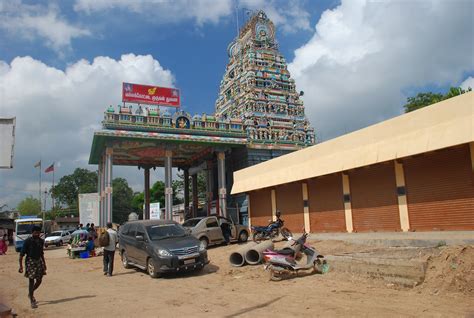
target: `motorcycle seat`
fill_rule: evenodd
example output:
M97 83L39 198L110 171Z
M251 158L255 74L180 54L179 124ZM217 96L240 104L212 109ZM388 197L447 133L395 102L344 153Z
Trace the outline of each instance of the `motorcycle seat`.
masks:
M265 226L253 226L252 229L256 231L266 231L267 229L267 227Z
M285 248L281 250L275 250L276 253L283 255L289 255L293 256L295 252L293 249L289 248Z

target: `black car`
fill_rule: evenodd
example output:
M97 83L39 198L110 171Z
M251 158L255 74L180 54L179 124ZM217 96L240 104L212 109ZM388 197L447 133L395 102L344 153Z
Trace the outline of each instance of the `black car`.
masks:
M158 277L160 274L168 272L177 272L203 269L205 265L209 263L206 249L201 247L199 240L188 234L184 228L179 224L173 221L161 220L145 220L128 222L121 226L118 234L119 240L119 246L123 267L128 268L134 266L147 271L151 277Z

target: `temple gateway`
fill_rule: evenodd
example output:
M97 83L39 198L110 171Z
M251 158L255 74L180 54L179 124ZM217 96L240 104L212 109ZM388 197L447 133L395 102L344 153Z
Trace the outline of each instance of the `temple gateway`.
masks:
M206 178L206 201L202 214L217 214L247 223L246 194L229 195L233 182L233 172L315 144L315 133L304 113L304 105L288 70L286 61L278 49L274 25L261 10L253 14L242 28L237 38L230 43L227 49L229 59L220 87L214 114L192 114L178 109L172 114L168 108L146 105L124 103L116 108L110 106L105 112L101 130L94 132L89 164L98 164L99 178L98 190L100 199L100 225L104 226L106 222L112 221L112 177L114 165L135 166L144 170L145 207L143 215L144 219L150 218L150 171L163 167L165 171L165 218L172 219L172 167L178 168L184 172L184 209L186 218L198 216L197 173L204 171ZM190 180L192 184L192 201L188 192Z

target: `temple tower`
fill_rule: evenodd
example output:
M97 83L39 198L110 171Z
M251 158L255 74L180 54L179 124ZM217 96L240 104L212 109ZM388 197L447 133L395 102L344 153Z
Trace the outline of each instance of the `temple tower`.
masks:
M249 20L240 31L239 36L229 44L227 51L229 58L225 73L220 85L220 90L216 105L216 118L241 119L246 130L250 148L259 149L277 149L296 150L315 143L314 130L310 125L305 115L303 103L287 68L286 60L279 51L277 42L275 38L275 27L263 11L257 11Z
M300 97L304 94L298 92L288 70L285 58L279 51L278 44L275 37L275 27L263 11L258 11L252 15L240 31L238 37L231 42L227 49L229 60L220 86L219 93L215 106L215 114L217 119L232 123L238 121L242 124L247 137L247 144L245 148L235 148L227 153L226 164L228 168L226 172L227 189L231 190L233 182L233 172L315 144L315 138L314 131L305 115L303 102ZM248 202L245 195L228 196L228 208L237 207L240 220L245 224L248 217ZM235 214L229 209L230 215Z

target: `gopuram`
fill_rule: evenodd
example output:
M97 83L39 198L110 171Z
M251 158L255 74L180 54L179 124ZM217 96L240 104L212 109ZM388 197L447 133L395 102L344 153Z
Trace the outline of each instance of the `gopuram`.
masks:
M193 115L178 109L173 113L169 111L171 104L159 103L166 99L157 96L157 87L124 83L123 96L128 92L159 102L144 102L131 105L126 97L123 104L115 108L111 106L105 111L102 129L94 133L89 164L98 164L99 178L98 190L100 199L100 226L112 220L112 169L114 165L136 166L144 171L145 206L143 218L150 219L150 171L163 166L165 171L165 219L172 219L172 167L183 170L184 180L184 207L185 218L211 214L218 214L247 223L246 195L229 196L233 181L233 172L314 144L315 134L305 115L303 101L299 98L303 93L297 93L294 80L290 76L285 59L278 50L274 25L261 10L252 15L240 31L239 35L227 48L229 60L221 83L214 114ZM206 175L206 203L203 211L198 211L197 174L202 172ZM169 89L171 93L179 99L179 92L175 89ZM192 187L192 204L188 191L190 179ZM134 89L142 89L144 93L135 93Z

